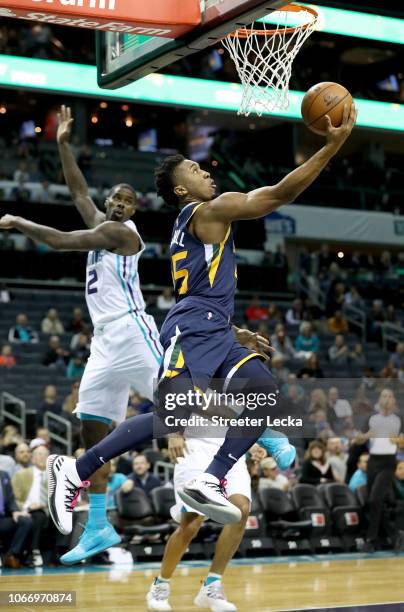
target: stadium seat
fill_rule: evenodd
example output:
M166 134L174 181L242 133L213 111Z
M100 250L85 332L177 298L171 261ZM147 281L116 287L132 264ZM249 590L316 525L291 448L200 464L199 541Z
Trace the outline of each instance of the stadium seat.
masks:
M299 520L297 514L297 510L289 494L281 490L273 488L268 488L260 491L260 499L266 516L268 529L271 534L283 537L294 534L299 537L302 533L306 533L311 530L312 526L311 520Z
M325 500L330 510L333 523L336 533L342 536L358 534L361 530L362 525L361 514L361 509L354 493L350 490L348 486L344 484L334 483L329 483L322 491Z
M303 520L310 520L313 527L313 532L317 535L325 534L330 532L330 517L329 512L320 493L318 491L315 486L308 484L298 484L291 490L291 496L296 508L298 508L299 518Z

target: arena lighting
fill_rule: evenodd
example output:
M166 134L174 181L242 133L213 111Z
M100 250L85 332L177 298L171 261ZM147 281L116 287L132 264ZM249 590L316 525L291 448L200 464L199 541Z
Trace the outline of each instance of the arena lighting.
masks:
M381 41L399 44L404 44L404 20L401 19L366 13L307 4L299 3L314 8L319 14L319 23L318 30L327 33ZM273 16L269 15L261 21L271 24L276 23ZM297 25L297 21L293 21L293 14L289 14L288 25Z
M0 87L24 88L45 91L112 99L141 103L148 103L233 112L238 112L241 95L241 85L216 81L159 74L152 74L137 82L116 90L105 90L98 87L96 79L96 68L92 66L2 55L0 55ZM360 127L398 131L404 131L404 105L359 99L355 99L359 112L357 124ZM274 113L271 116L301 120L300 107L304 92L292 91L290 95L290 105L287 110Z

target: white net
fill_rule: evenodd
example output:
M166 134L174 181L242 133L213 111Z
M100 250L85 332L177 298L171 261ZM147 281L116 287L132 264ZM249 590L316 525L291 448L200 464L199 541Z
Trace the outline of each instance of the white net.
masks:
M243 87L241 105L238 113L247 116L254 112L259 116L266 112L287 109L289 104L289 85L293 61L301 47L314 30L317 23L317 17L314 11L310 12L303 7L290 5L271 14L271 23L263 20L228 35L223 41L234 62Z

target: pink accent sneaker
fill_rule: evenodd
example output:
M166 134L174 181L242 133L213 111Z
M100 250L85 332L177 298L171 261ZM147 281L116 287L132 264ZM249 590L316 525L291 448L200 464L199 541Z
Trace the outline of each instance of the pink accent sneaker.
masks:
M50 515L57 528L62 534L67 535L71 533L72 529L72 512L77 503L81 489L90 487L90 481L86 481L82 482L77 472L75 459L66 456L58 455L50 455L47 460L48 488L48 502Z

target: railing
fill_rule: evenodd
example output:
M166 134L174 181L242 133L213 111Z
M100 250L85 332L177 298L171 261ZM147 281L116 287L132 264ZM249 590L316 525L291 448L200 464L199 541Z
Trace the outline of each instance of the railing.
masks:
M400 326L390 323L386 322L381 324L382 334L382 341L384 350L388 350L388 342L392 342L392 343L396 344L400 342L404 342L404 329Z
M154 465L153 470L153 474L161 479L165 483L173 479L174 469L174 465L168 462L161 461L157 461Z
M66 448L66 454L70 456L72 455L73 448L72 439L72 426L70 422L66 419L49 411L46 411L44 417L44 426L50 431L49 435L52 440L60 444ZM57 434L53 431L52 432L53 426L49 427L49 423L54 422L63 425L66 429L66 434L65 436Z
M0 413L2 418L6 418L16 424L21 434L24 439L26 438L26 405L24 401L18 398L7 392L2 392L0 399ZM11 405L17 409L17 415L15 412L11 412L8 407Z
M362 342L363 344L366 340L366 315L365 311L355 306L351 305L346 305L343 310L344 313L349 324L353 327L355 327L359 330Z
M296 282L298 290L308 297L313 304L319 308L324 311L326 308L326 295L312 276L307 276L300 273Z

